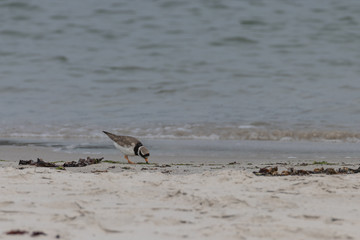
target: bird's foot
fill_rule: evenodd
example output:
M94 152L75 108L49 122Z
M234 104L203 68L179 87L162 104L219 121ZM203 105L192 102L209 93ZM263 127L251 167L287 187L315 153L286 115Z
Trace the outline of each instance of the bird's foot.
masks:
M127 155L124 156L126 160L127 160L129 164L136 164L130 160L129 159Z

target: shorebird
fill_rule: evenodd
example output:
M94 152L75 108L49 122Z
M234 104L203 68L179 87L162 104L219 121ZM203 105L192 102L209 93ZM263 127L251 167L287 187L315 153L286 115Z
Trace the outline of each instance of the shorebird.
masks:
M137 139L133 137L129 136L123 136L117 135L104 131L103 131L110 139L114 141L114 143L115 147L121 151L124 155L125 159L127 160L129 164L134 164L134 162L130 161L128 157L129 156L140 156L144 158L147 164L148 162L148 158L150 154L147 148Z

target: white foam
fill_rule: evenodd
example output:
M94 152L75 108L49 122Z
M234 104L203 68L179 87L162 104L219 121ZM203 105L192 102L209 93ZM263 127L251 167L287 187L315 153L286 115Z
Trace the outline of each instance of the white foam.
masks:
M205 124L194 124L155 126L133 127L123 128L96 126L64 125L60 126L54 125L37 126L33 125L16 127L0 126L0 138L53 139L89 139L90 142L93 139L107 139L107 135L103 134L102 130L106 130L121 135L129 135L141 138L152 139L178 139L211 140L254 140L281 141L285 142L296 141L317 141L337 143L338 142L349 142L356 143L360 142L359 138L360 134L355 132L338 131L330 130L319 130L315 131L307 130L289 130L258 128L251 125L242 125L234 124L220 125L204 123Z
M240 129L249 129L258 128L256 126L250 125L241 125L237 127Z

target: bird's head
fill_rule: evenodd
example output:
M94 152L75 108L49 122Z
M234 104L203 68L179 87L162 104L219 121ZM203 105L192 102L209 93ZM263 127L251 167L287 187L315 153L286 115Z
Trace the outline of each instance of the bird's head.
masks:
M141 146L138 151L139 155L145 159L146 163L148 163L148 158L150 155L149 151L146 147L142 146Z

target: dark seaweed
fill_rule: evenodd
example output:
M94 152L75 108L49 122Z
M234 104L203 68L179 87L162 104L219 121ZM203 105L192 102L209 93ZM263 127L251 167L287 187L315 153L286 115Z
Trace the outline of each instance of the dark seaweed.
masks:
M340 174L351 174L360 173L360 167L356 169L352 169L347 167L343 167L338 169L330 168L325 168L327 169L321 168L316 168L313 170L302 170L304 169L295 170L294 168L290 168L287 170L283 171L280 173L278 172L278 168L277 166L275 167L268 167L262 168L257 172L253 172L255 175L260 176L287 176L292 175L290 176L296 175L301 176L313 174L325 174L329 175Z
M30 165L38 167L51 167L55 168L62 169L66 167L84 167L89 165L96 164L100 163L103 159L104 158L92 158L88 157L85 159L80 159L77 161L65 162L64 164L60 165L51 162L47 162L39 158L38 158L36 162L32 160L19 160L19 165Z

